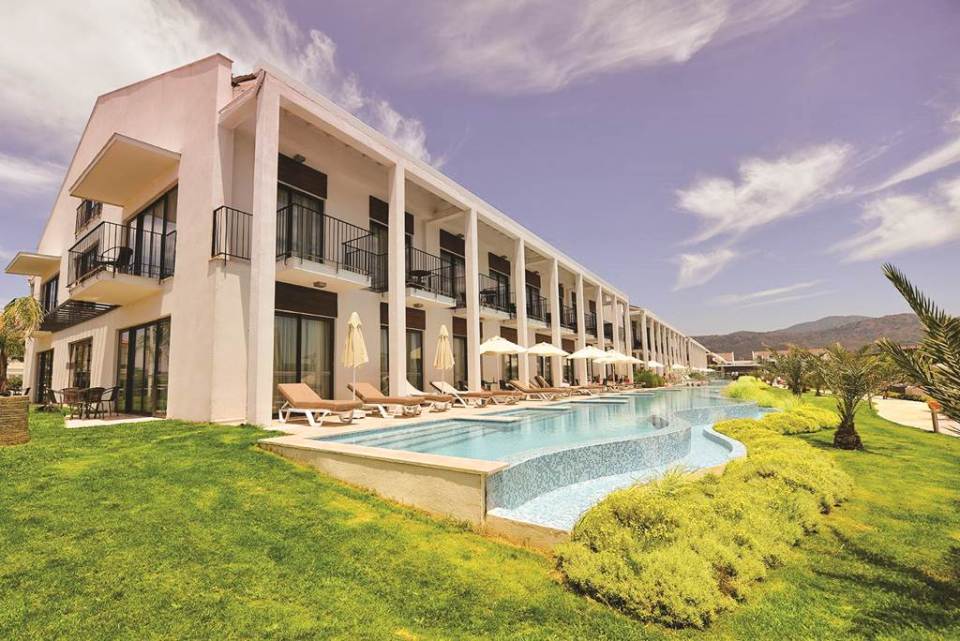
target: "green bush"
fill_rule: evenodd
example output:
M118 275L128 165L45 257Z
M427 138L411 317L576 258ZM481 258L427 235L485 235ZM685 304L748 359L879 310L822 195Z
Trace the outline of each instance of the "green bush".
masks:
M674 470L657 481L614 492L585 514L573 530L570 541L557 547L558 566L571 587L640 619L674 627L706 627L720 614L748 596L752 585L765 577L769 569L783 563L802 536L816 529L822 515L847 497L853 484L828 456L801 441L785 437L764 426L760 420L738 419L716 424L715 429L747 444L749 456L729 464L721 476L708 475L696 480Z
M647 369L639 369L635 371L634 379L635 383L640 383L643 387L648 388L662 387L664 384L664 378L651 370Z
M762 407L782 409L789 409L797 405L798 401L791 397L782 397L774 393L769 385L752 376L741 376L735 381L726 386L723 391L724 395L732 399L756 403Z
M728 398L757 403L759 406L783 410L781 412L768 414L761 419L765 427L781 434L793 434L817 432L821 429L835 429L839 424L839 417L835 412L805 403L792 397L786 398L773 392L768 385L751 376L742 376L736 381L728 385L723 392Z

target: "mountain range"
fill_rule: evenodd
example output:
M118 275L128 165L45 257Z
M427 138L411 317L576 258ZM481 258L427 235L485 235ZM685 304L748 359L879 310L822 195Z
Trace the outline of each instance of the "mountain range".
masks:
M792 344L808 348L828 347L838 342L848 348L857 348L873 342L882 337L901 343L916 343L922 338L922 327L916 316L910 312L876 317L852 315L842 316L829 316L813 321L799 323L783 329L764 332L741 331L720 335L708 335L694 337L704 346L716 353L734 352L736 358L742 360L752 358L752 352L767 349L782 349Z

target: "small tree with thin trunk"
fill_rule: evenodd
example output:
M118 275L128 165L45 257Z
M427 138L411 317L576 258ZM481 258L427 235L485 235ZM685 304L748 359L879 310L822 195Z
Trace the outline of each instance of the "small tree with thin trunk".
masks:
M884 377L877 356L869 353L869 345L854 351L848 350L839 344L829 348L821 364L821 372L824 381L835 397L837 410L841 420L834 437L834 446L841 449L862 449L862 441L856 430L855 421L856 412L864 401L870 398L884 383Z
M0 315L0 391L6 391L7 381L8 361L10 357L22 357L24 350L24 341L30 334L38 329L43 318L44 313L38 301L30 296L13 299L7 304Z
M791 344L785 352L771 351L771 357L765 368L775 377L781 378L794 396L801 397L806 388L809 377L814 367L809 351Z

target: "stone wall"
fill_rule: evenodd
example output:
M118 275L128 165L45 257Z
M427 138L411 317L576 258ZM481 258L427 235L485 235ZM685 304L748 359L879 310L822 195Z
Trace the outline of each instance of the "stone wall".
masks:
M28 423L29 397L18 396L20 397L0 397L0 446L21 444L29 441Z

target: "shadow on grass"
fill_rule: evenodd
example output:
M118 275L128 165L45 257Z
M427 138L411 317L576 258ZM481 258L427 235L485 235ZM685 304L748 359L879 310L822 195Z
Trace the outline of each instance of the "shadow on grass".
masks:
M871 601L863 601L852 617L852 622L865 638L898 638L897 633L920 626L931 631L943 632L947 639L960 625L960 546L952 546L944 559L947 565L945 577L938 577L917 567L906 565L889 556L867 548L833 527L829 531L842 545L839 561L832 569L817 569L815 574L842 583L850 594L871 594ZM847 562L857 564L847 572L840 570L844 565L844 556L848 557ZM891 598L876 599L877 591Z

